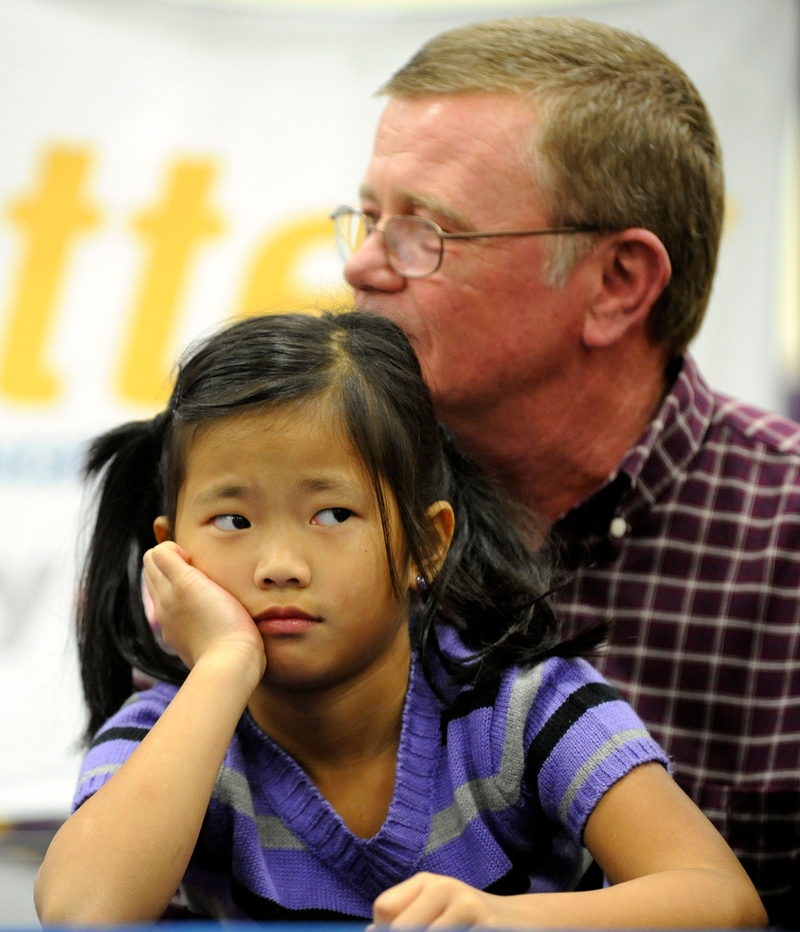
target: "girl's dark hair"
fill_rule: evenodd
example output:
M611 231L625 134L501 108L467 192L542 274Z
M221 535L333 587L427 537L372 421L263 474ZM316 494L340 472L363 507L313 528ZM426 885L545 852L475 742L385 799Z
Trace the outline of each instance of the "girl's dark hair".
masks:
M185 356L167 409L150 421L126 423L93 441L85 461L85 477L100 479L100 496L96 524L84 568L77 626L83 688L90 713L87 737L121 706L132 690L132 667L160 680L181 683L188 672L183 664L158 645L142 604L141 571L143 553L154 545L153 520L165 514L173 525L184 471L185 455L195 433L213 421L264 408L319 406L342 423L371 478L381 515L391 582L400 596L402 574L393 556L388 520L387 489L395 499L407 555L427 581L425 591L413 596L413 633L428 679L442 696L441 678L431 671L435 657L454 682L485 682L515 663L530 664L552 654L573 655L593 646L596 636L559 644L559 626L547 598L548 580L543 559L532 553L509 515L498 489L458 448L450 433L439 425L413 349L400 329L381 317L355 312L317 316L298 314L250 318L234 324L191 349ZM436 573L437 544L425 512L437 500L449 500L456 514L455 536L443 567ZM458 657L441 648L436 629L442 624L456 629L470 656Z

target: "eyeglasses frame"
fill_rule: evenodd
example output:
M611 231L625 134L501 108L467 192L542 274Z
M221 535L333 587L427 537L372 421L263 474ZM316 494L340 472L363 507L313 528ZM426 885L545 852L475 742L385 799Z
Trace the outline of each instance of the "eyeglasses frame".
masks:
M443 231L439 225L430 219L403 214L396 214L389 217L384 228L380 230L363 211L341 204L329 217L335 224L338 217L344 215L360 215L364 221L368 237L373 231L385 236L387 230L393 220L410 218L421 224L427 224L439 237L439 254L437 264L431 271L420 274L406 274L395 267L388 249L386 255L389 266L399 275L405 278L423 278L433 274L440 268L443 260L445 240L466 240L486 238L589 233L603 232L601 228L593 225L574 225L558 227L523 230L460 233L450 233ZM341 256L345 261L350 257ZM341 241L337 236L337 243ZM350 255L355 254L355 249Z

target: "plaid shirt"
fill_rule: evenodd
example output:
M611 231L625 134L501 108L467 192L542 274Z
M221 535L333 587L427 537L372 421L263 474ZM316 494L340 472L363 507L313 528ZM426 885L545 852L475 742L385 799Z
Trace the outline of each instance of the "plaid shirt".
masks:
M688 356L657 416L605 485L565 515L554 528L569 581L556 598L568 635L602 619L611 619L610 636L597 665L639 713L672 758L676 780L721 831L753 879L773 920L800 928L800 514L800 425L711 392Z

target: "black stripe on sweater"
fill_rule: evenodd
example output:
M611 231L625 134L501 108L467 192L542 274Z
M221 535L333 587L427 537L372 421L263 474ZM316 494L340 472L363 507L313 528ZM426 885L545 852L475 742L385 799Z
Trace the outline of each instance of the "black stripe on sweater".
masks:
M95 738L90 746L92 748L109 741L118 740L125 740L141 742L145 736L149 733L149 729L130 727L115 727L108 729L100 734Z
M448 726L452 721L469 716L473 712L480 708L492 708L496 703L501 683L500 678L495 678L473 688L460 692L452 704L442 712L440 721L441 743L446 744Z
M231 895L234 902L252 919L266 921L297 922L342 922L357 923L363 927L365 923L370 921L371 917L357 916L338 911L320 908L290 909L251 891L234 878L231 879Z
M621 698L614 688L605 683L589 683L579 688L569 695L546 723L534 739L527 753L527 774L531 784L538 778L539 772L557 744L566 733L589 709L608 702L616 701Z

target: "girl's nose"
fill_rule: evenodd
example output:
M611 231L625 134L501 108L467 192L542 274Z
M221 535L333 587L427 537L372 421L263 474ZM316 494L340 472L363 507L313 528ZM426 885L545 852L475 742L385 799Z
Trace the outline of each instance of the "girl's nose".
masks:
M271 550L264 553L255 570L255 583L260 588L305 588L310 584L311 578L310 565L298 554L285 548Z
M382 233L376 230L370 233L359 248L349 257L344 266L344 276L348 283L357 290L371 292L397 292L405 287L407 279L399 274L389 265Z

